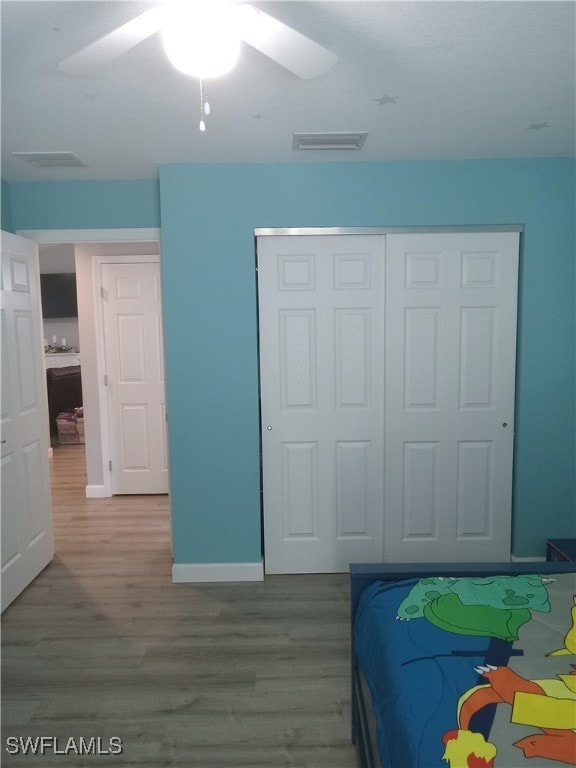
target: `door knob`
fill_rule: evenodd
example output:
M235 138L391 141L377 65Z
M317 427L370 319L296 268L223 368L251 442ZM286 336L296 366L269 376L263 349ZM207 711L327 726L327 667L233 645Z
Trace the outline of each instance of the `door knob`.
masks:
M272 430L272 426L270 425L268 425L267 428L268 431L271 431Z

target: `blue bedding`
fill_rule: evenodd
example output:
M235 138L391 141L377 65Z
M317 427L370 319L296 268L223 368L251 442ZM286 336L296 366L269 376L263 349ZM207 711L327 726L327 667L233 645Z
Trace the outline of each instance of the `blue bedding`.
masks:
M568 675L575 660L571 624L576 615L572 615L574 578L548 580L537 577L498 576L487 579L427 579L373 584L361 594L354 629L355 654L372 697L381 764L393 768L445 768L460 765L473 767L531 765L539 768L546 765L576 764L576 743L574 739L574 762L557 760L566 752L566 740L550 760L551 740L538 741L548 734L532 724L519 723L512 736L502 735L502 719L510 731L511 707L506 704L507 692L502 700L493 691L519 689L530 694L530 676L524 666L531 635L539 636L536 652L546 663L537 665L536 675L555 678L563 671ZM472 748L469 762L444 757L451 739L459 739L462 730L487 744ZM537 733L537 760L527 760L528 741L515 744L517 740ZM565 696L572 704L576 728L576 695L567 686ZM459 706L478 686L480 690L459 715ZM549 600L549 593L557 595L553 612ZM462 722L471 711L471 718L462 729ZM542 698L547 698L539 687L535 690ZM547 664L552 656L553 666Z

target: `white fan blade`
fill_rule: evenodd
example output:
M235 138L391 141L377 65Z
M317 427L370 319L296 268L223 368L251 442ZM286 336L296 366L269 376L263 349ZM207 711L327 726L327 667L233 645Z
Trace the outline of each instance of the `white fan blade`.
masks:
M250 5L238 5L233 8L241 38L247 43L301 78L310 79L326 73L338 60L335 54L294 29L254 7Z
M58 69L63 72L70 74L84 74L109 63L159 30L161 26L165 11L161 6L149 10L77 52L60 63Z

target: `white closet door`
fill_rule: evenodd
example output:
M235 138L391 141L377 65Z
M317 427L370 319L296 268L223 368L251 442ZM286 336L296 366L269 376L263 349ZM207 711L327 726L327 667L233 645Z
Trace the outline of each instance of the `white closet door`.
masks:
M508 561L510 556L518 253L518 233L402 234L387 236L386 253L387 300L385 446L385 560L390 562L455 561Z
M159 262L107 263L101 265L108 393L112 488L113 494L168 494L168 466L166 432L164 367L163 357L160 270Z
M383 457L382 453L384 308L383 238L371 236L271 236L258 238L258 253L265 565L266 573L331 572L346 571L351 561L381 560L383 536Z
M48 416L44 359L42 344L38 261L35 243L2 231L1 298L1 375L1 423L2 427L1 476L1 516L2 610L7 607L53 558L54 550L48 453L49 445Z

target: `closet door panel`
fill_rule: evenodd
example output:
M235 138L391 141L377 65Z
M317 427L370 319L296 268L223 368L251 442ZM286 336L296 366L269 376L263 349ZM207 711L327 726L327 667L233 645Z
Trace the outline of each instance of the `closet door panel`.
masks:
M506 561L510 558L518 255L519 233L388 234L386 242L386 274L385 479L385 561Z

